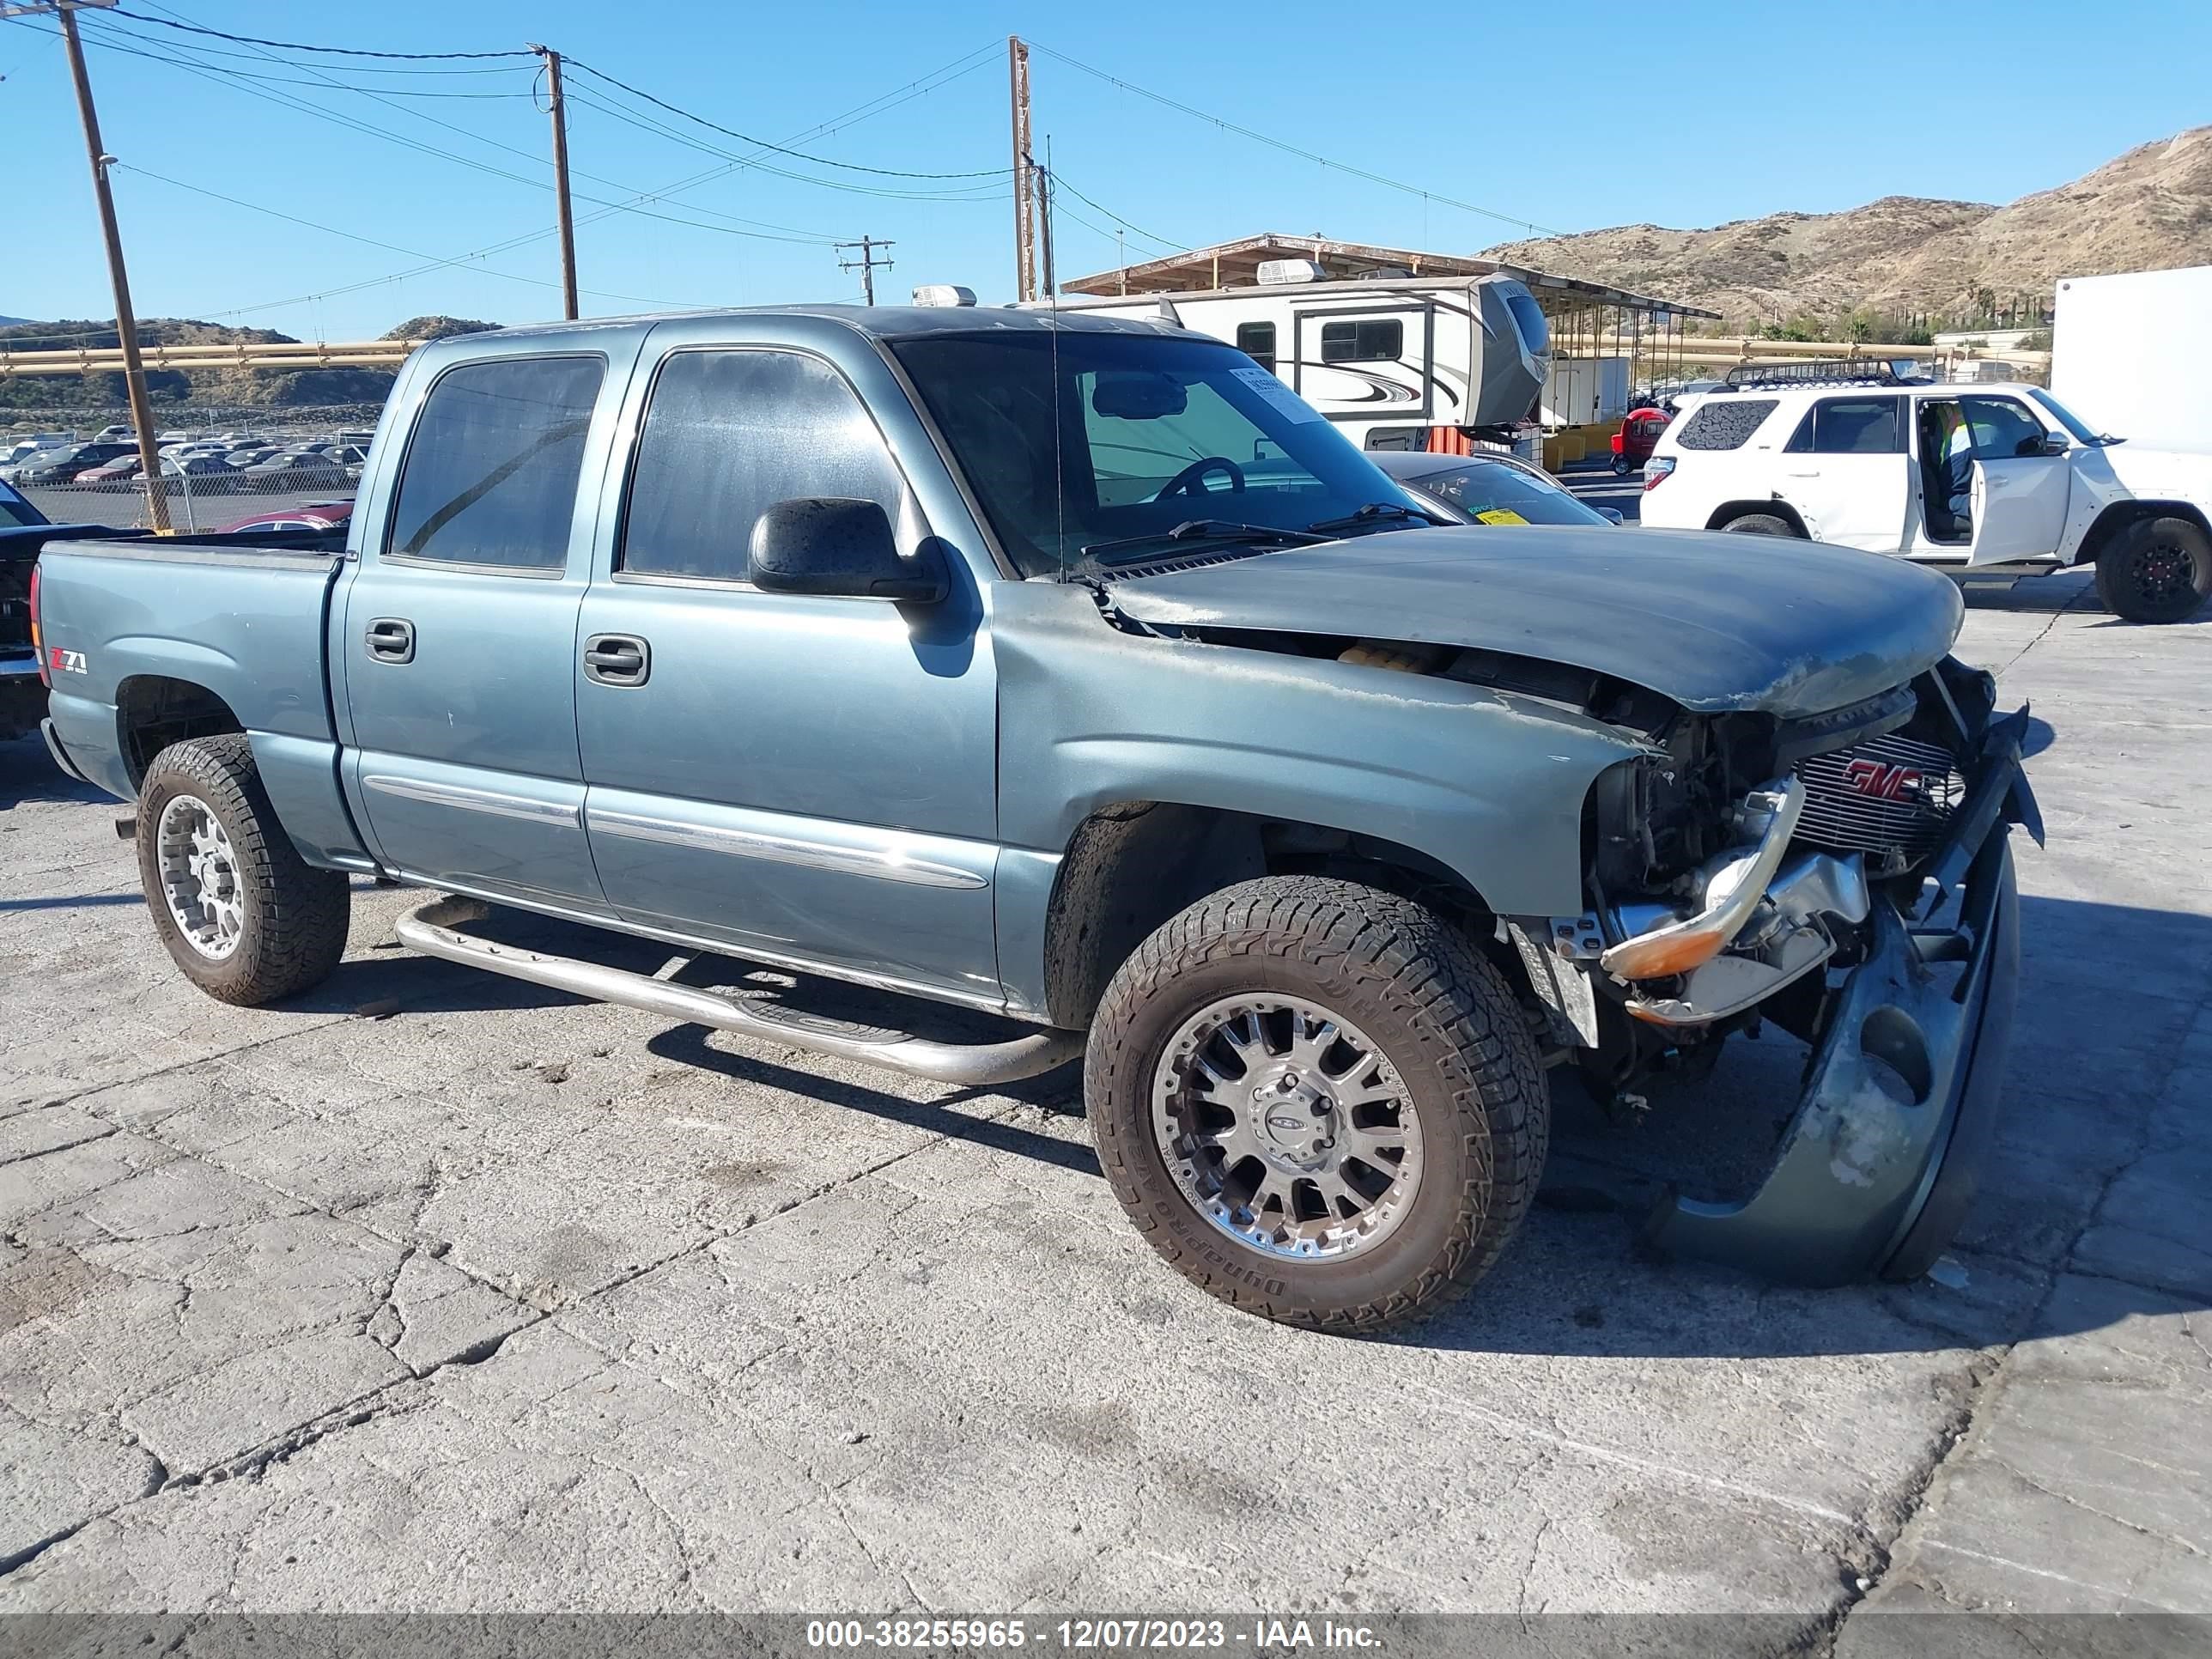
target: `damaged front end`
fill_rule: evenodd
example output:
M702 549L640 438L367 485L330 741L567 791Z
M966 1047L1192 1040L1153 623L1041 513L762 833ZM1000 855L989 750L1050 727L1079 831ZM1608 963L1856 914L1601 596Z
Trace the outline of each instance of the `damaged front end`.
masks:
M2042 830L2020 761L2027 711L1997 717L1991 677L1947 659L1908 686L1809 720L1682 719L1652 734L1656 753L1609 771L1594 791L1589 818L1590 908L1580 916L1510 920L1505 924L1553 1030L1601 1099L1620 1099L1649 1073L1769 1019L1810 1045L1805 1085L1764 1182L1739 1201L1697 1200L1669 1189L1647 1219L1644 1236L1662 1249L1812 1285L1916 1277L1933 1263L1963 1218L1993 1127L2017 988L2017 905L2006 826L2021 823L2039 843Z

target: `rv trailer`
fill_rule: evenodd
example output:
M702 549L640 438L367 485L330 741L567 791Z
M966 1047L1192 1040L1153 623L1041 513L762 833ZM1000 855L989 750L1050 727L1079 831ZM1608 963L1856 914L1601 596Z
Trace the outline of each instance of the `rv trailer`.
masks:
M1262 264L1258 285L1206 290L1106 296L1068 295L1029 306L1162 320L1231 343L1281 378L1358 447L1371 450L1458 447L1437 434L1510 442L1516 427L1534 420L1552 368L1547 316L1527 285L1504 275L1321 280L1321 266L1294 258Z

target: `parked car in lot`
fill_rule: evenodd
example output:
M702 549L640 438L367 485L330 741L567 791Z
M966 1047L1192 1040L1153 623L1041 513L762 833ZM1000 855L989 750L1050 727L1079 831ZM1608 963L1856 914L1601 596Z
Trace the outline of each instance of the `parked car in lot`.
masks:
M1622 517L1616 511L1589 507L1541 471L1503 454L1450 455L1413 452L1369 452L1369 459L1439 518L1456 524L1601 526L1620 524Z
M311 504L278 512L252 516L219 527L217 533L228 535L263 535L294 532L327 532L343 530L350 521L355 502L346 500Z
M46 711L46 694L40 673L30 619L30 578L40 539L38 533L49 526L44 514L9 486L0 483L0 741L9 741L36 727Z
M167 482L167 493L177 494L184 489L188 480L204 481L190 485L194 489L228 489L233 476L219 459L210 455L182 458L163 457L159 459L160 476ZM122 489L134 487L143 476L142 460L135 452L78 474L73 483L83 487Z
M2019 959L2007 822L2034 820L2018 756L2025 715L1998 716L1993 679L1948 657L1963 610L1954 585L1902 562L1825 545L1754 560L1729 537L1627 535L1605 526L1434 526L1333 425L1228 344L1154 323L1065 313L806 307L475 333L424 346L401 369L351 535L101 540L45 549L36 620L55 672L47 738L61 766L136 804L138 859L153 928L182 972L215 997L250 1005L294 996L332 972L344 948L352 872L442 888L398 923L408 946L593 998L972 1088L1006 1083L1078 1059L1105 1178L1158 1252L1212 1294L1272 1318L1364 1331L1430 1310L1486 1273L1530 1204L1545 1156L1550 1066L1570 1063L1607 1100L1765 1020L1810 1046L1805 1086L1765 1182L1741 1200L1664 1199L1649 1224L1657 1245L1814 1283L1923 1272L1958 1226L1996 1110ZM1013 1024L960 1042L853 1024L495 936L509 908L988 1012Z
M111 441L94 441L41 452L9 471L6 481L19 488L27 485L51 485L71 483L81 474L123 456L137 456L136 444Z
M242 488L266 490L286 490L304 488L324 488L358 481L358 468L350 471L345 465L321 448L292 448L277 452L235 471Z
M2110 611L2133 622L2173 622L2195 614L2212 594L2212 456L2100 434L2043 388L2021 384L1912 384L1879 380L1856 385L1772 386L1711 394L1665 432L1647 466L1640 518L1646 526L1723 530L1814 538L1905 557L1947 570L2036 574L2094 563L2099 593Z

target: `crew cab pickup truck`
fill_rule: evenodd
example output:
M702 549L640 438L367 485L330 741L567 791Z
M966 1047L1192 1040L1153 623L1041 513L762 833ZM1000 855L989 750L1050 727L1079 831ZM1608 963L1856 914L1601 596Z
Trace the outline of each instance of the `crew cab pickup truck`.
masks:
M1763 1019L1808 1045L1806 1091L1765 1180L1736 1200L1669 1196L1650 1221L1658 1246L1816 1283L1923 1272L1957 1226L1998 1101L2019 958L2008 824L2034 818L2017 757L2024 715L1997 716L1993 681L1948 656L1962 610L1953 584L1908 565L1832 547L1751 561L1733 537L1631 538L1609 527L1437 526L1286 386L1230 346L1158 323L1006 311L821 307L544 325L429 344L401 371L343 548L145 538L48 546L36 618L53 686L48 739L64 768L136 804L136 843L154 928L181 970L216 998L255 1004L295 994L340 968L352 872L438 890L398 925L409 947L576 993L964 1086L993 1085L1077 1060L1105 1176L1158 1253L1213 1294L1273 1318L1354 1330L1419 1315L1483 1274L1528 1209L1546 1152L1551 1066L1571 1062L1605 1099ZM1004 1027L968 1043L856 1026L501 936L511 908L988 1012Z
M2212 599L2212 455L2099 433L2044 388L2016 383L1923 384L1885 378L1861 385L1743 384L1707 396L1662 434L1645 469L1641 520L1646 527L1715 530L1807 538L1899 556L1957 574L2036 575L2094 564L2098 593L2109 611L2131 622L2185 621Z

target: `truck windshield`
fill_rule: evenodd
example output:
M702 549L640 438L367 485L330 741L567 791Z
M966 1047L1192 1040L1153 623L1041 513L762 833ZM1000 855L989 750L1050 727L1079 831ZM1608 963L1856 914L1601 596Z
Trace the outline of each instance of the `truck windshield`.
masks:
M1293 532L1404 496L1388 478L1276 377L1229 346L1146 334L1008 330L998 334L927 336L892 342L892 350L921 394L1007 554L1025 577L1060 573L1090 549L1109 562L1191 549L1206 539L1194 532L1152 550L1144 544L1194 521L1218 521L1249 544L1263 528ZM1388 514L1362 520L1377 530L1396 529L1407 520Z

